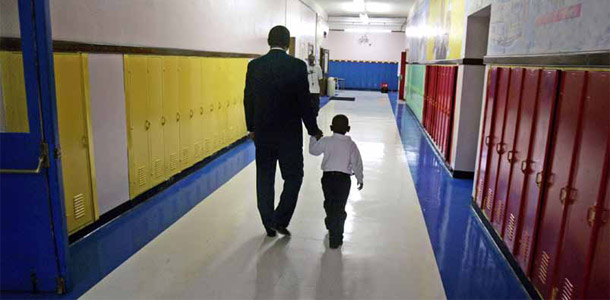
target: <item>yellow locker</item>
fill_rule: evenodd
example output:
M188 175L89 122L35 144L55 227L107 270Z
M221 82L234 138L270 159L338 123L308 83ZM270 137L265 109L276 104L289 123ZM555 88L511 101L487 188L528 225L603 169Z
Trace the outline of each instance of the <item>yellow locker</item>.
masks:
M247 66L250 60L245 58L239 60L238 66L237 81L237 86L236 90L237 94L236 114L237 122L237 138L241 138L247 135L247 129L245 121L245 113L243 103L246 76L247 70Z
M161 121L163 128L163 137L165 153L165 171L167 179L181 171L179 154L180 152L180 121L178 95L178 61L177 57L166 56L162 58L163 70L162 96L163 100L163 115Z
M147 77L148 99L147 111L148 131L148 144L150 159L149 173L150 179L149 189L150 188L166 180L164 159L165 155L163 127L163 110L162 87L163 78L162 69L162 61L160 57L150 56L147 59Z
M145 191L150 187L150 156L148 142L148 130L152 124L148 119L148 96L147 71L148 73L147 58L144 56L138 56L124 55L125 81L125 87L128 133L128 149L129 167L130 197L133 198Z
M190 83L191 95L191 103L194 114L192 121L192 127L191 136L193 144L193 163L195 163L202 160L204 156L203 127L203 113L202 90L202 71L200 58L196 57L190 57L191 79Z
M221 147L222 132L220 125L220 115L223 110L219 100L222 92L220 86L221 82L220 65L221 58L209 58L209 68L210 72L209 77L209 101L211 109L210 119L211 131L210 135L212 147L211 148L211 154L216 153Z
M211 76L213 76L213 72L211 69L212 64L210 58L201 58L201 70L202 74L201 79L201 89L203 112L202 127L203 125L202 137L204 153L203 158L209 157L213 153L212 140L213 142L212 133L213 135L212 124L214 107L212 99L212 93Z
M89 115L88 63L86 55L76 54L55 54L54 58L58 119L59 138L62 151L62 157L61 161L63 176L64 198L68 231L71 233L93 222L98 213L96 200L95 181L92 177L94 173L92 136Z
M17 52L0 51L0 65L1 85L0 94L1 100L4 119L0 127L0 132L29 132L29 127L27 106L24 77L22 53Z
M193 144L191 136L192 124L192 119L194 115L191 102L191 91L190 87L191 81L191 72L190 61L188 57L179 57L178 61L179 89L179 101L180 129L180 162L183 169L191 166L192 162L192 144Z
M221 78L220 93L221 97L219 98L220 104L222 107L220 115L219 113L220 121L220 126L222 134L221 144L220 148L224 148L229 144L230 140L229 121L228 123L229 111L229 96L231 89L229 78L230 70L230 63L231 59L225 57L220 65L219 77Z

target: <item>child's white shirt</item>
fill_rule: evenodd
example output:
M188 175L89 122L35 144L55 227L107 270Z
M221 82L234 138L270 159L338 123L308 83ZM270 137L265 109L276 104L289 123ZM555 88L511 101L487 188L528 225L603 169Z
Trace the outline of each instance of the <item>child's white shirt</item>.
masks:
M334 133L332 136L324 137L319 140L312 136L310 139L309 148L310 154L317 156L324 154L321 169L325 172L342 172L349 175L354 174L358 183L363 183L363 165L361 156L357 146L351 139L350 137L342 134Z

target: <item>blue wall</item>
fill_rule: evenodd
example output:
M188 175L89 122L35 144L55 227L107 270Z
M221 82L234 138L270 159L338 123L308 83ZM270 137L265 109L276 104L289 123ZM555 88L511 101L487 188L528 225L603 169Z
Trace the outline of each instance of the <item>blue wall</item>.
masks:
M395 91L398 89L398 63L380 63L358 62L330 61L329 70L330 77L345 78L342 88L347 89L370 90L379 90L382 82L388 83L389 89Z

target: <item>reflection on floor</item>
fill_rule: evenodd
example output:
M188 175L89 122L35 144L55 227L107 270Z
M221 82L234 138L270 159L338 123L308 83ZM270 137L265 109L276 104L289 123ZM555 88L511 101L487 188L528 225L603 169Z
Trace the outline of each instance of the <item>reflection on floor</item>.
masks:
M293 232L293 238L266 238L256 209L255 190L255 165L250 164L107 276L82 297L91 299L154 298L242 299L261 298L289 299L306 298L338 299L347 298L374 299L397 299L446 298L413 183L409 173L403 148L387 97L378 93L361 93L355 102L332 101L320 111L319 123L327 134L331 118L339 112L351 117L352 135L362 151L365 168L365 189L361 192L353 189L349 200L345 242L342 250L332 250L328 248L323 220L324 216L320 183L320 157L305 156L305 177L298 206L290 228ZM282 183L278 180L276 189L280 189ZM201 177L193 182L203 181Z
M417 194L425 217L426 223L448 299L524 299L529 297L515 274L470 206L473 180L453 179L448 173L419 126L417 120L404 103L398 103L396 94L391 94L390 98L411 173L417 190Z

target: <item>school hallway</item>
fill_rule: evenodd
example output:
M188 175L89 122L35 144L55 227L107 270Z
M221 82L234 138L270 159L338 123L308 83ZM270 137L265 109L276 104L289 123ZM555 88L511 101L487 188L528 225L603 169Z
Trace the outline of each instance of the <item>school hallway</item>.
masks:
M528 298L526 293L470 208L470 187L473 181L452 179L445 173L410 113L385 94L374 92L346 92L340 95L356 97L356 101L331 101L321 109L318 121L326 135L333 115L345 114L350 118L352 138L359 146L364 162L365 185L363 191L358 191L353 183L348 202L344 244L339 250L330 249L323 220L325 216L322 204L320 158L307 155L308 136L305 141L305 175L296 210L289 227L293 237L266 237L256 206L254 148L251 141L224 154L222 171L197 172L184 179L180 188L171 187L160 194L166 203L196 202L199 194L206 198L106 276L83 295L83 299L350 299L433 299L454 298ZM159 208L139 208L136 219L153 227L164 219ZM218 188L206 197L208 188L202 186L202 181L217 181ZM131 234L147 236L148 226L122 226L135 228ZM121 246L121 237L109 231L106 238L116 238L116 248ZM281 179L279 169L276 180L276 196L281 190ZM235 157L245 157L236 163Z

